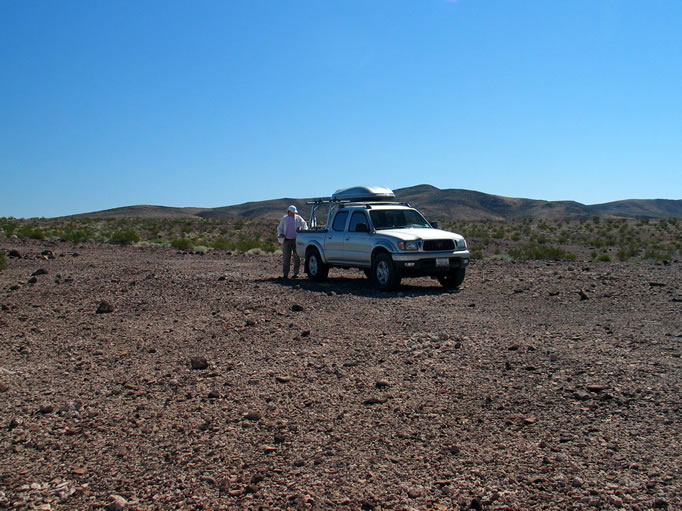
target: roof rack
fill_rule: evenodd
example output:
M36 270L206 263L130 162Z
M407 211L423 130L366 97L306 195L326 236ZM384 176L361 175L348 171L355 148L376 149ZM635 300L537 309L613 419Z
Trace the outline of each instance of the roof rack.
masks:
M312 228L317 226L315 214L316 209L322 205L328 205L329 209L327 213L327 226L329 223L333 210L343 207L356 205L370 209L374 206L391 205L398 205L411 207L409 203L397 201L395 199L395 195L391 189L384 187L359 186L340 190L337 190L332 196L314 199L305 203L311 204L310 224Z
M328 205L329 207L327 214L327 224L329 223L332 211L343 205L354 203L371 204L386 203L395 200L395 195L391 189L384 187L357 186L350 188L337 190L334 194L329 197L318 198L306 202L311 205L310 223L311 227L315 227L317 223L315 215L316 209L322 205Z
M335 203L348 202L356 202L371 203L390 202L395 200L395 195L391 189L383 187L358 186L350 188L337 190L332 196L328 197L315 199L306 203L311 204Z

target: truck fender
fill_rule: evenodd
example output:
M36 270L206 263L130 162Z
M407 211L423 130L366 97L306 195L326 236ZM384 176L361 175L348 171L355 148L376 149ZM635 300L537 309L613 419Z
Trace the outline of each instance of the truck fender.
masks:
M390 244L384 241L375 246L372 251L371 256L371 261L373 262L376 256L380 253L384 252L389 254L389 255L394 251L392 250L391 249Z
M312 240L305 248L304 258L307 257L308 252L313 248L317 249L318 253L319 253L323 263L327 264L327 260L325 252L319 242L315 240Z

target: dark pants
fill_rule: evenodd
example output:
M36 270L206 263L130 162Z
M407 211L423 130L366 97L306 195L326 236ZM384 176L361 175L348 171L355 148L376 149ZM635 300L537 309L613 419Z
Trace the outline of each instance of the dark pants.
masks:
M296 252L296 239L285 239L283 245L283 275L286 279L289 273L290 267L290 262L292 254L294 259L294 276L298 275L299 271L300 263L300 258Z

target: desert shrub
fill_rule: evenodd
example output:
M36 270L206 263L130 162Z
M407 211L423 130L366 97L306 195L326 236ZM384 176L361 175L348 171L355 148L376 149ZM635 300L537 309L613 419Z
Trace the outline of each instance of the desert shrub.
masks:
M531 242L519 248L510 250L509 254L513 259L522 260L565 260L572 261L576 260L576 255L566 251L560 247L559 247Z
M185 250L192 249L194 244L190 238L184 237L174 239L170 242L173 247L181 250Z
M10 237L15 234L15 232L18 226L18 223L10 220L6 220L4 218L0 224L0 226L4 232L7 237Z
M480 247L473 247L470 251L470 258L473 259L479 259L479 260L484 258L483 249Z
M31 224L27 224L20 227L17 232L17 236L21 238L26 238L40 240L45 240L46 237L43 231L38 227Z
M617 253L617 258L621 261L627 261L639 255L639 247L633 244L627 245L621 245Z
M611 258L608 254L602 253L603 254L599 254L595 259L596 261L603 262L611 262Z
M645 259L660 261L668 259L672 259L672 254L665 250L658 247L648 247L645 251L643 257Z
M265 241L261 246L262 249L266 252L271 253L275 252L278 248L278 244L277 246L273 241L269 240L270 241Z
M82 243L90 240L91 238L90 233L84 230L69 230L61 232L61 238L67 241L71 241L74 243Z
M261 248L261 241L254 239L245 239L243 240L239 240L236 244L236 249L240 252L247 252L250 250L257 248Z
M121 229L113 234L109 240L110 243L121 244L130 244L135 243L140 241L141 239L138 233L133 229Z
M232 250L236 249L236 244L229 240L221 237L213 241L211 245L214 249L219 250Z
M8 265L5 253L0 251L0 271L1 271L8 268Z

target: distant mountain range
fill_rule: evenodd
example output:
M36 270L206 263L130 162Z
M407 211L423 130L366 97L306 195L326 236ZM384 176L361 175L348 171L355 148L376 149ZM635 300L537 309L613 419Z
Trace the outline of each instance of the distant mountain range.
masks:
M549 201L520 198L510 198L462 189L440 189L430 185L424 184L394 190L397 199L417 207L429 220L519 220L523 219L572 220L597 216L635 218L682 218L682 200L653 199L649 200L631 199L593 205L586 205L573 201ZM78 218L113 218L132 217L155 218L188 218L197 217L214 219L247 218L279 219L285 213L288 206L294 204L307 219L310 206L306 203L313 198L282 198L214 208L177 208L160 206L140 205L117 208L71 216Z

